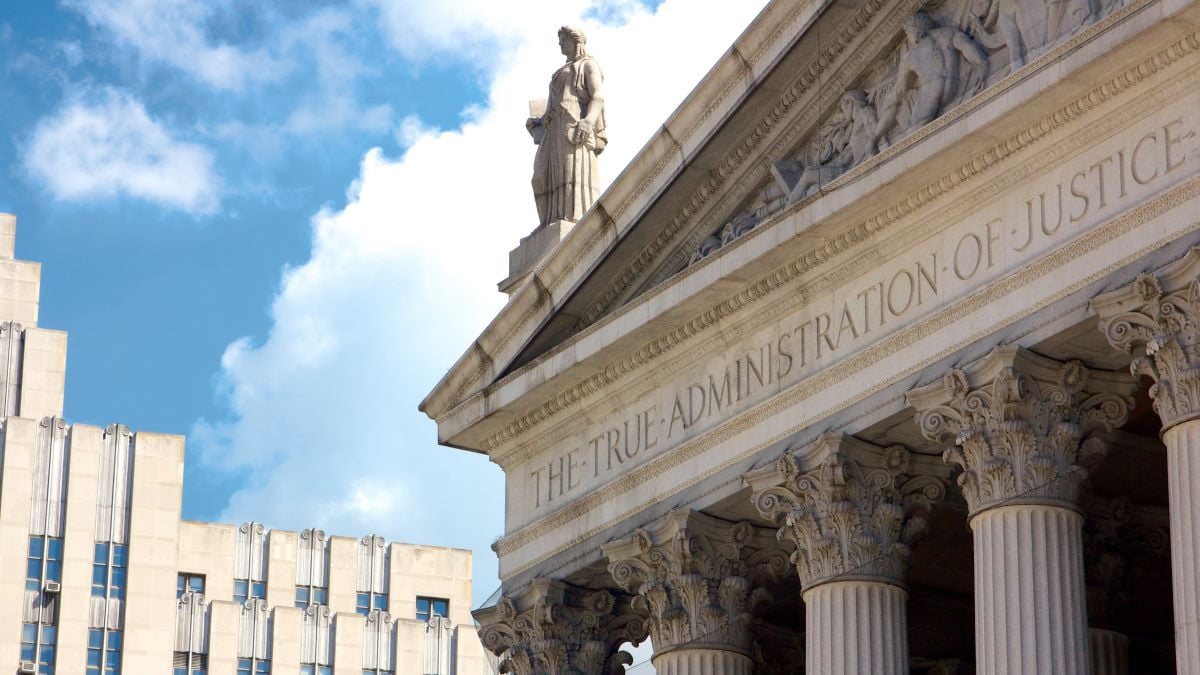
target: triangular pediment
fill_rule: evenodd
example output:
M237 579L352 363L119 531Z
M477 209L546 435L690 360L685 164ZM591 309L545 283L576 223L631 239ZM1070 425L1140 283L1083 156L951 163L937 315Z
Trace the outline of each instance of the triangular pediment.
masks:
M421 406L436 420L457 407L482 406L491 410L479 400L486 388L526 370L653 291L667 287L768 222L812 204L888 160L890 147L955 109L1041 52L1112 11L1099 0L1068 0L1050 3L1038 0L848 1L807 2L774 0L767 7L556 250L545 261ZM610 340L615 350L632 348L616 334ZM442 442L450 442L454 431L443 429Z

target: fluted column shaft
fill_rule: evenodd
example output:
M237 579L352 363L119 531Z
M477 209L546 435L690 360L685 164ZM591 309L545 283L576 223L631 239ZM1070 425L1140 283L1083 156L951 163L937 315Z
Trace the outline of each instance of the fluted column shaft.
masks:
M897 585L875 581L825 582L804 592L803 597L806 609L806 672L833 675L867 674L876 675L905 675L909 672L906 611L907 593Z
M657 654L651 659L657 675L750 675L753 671L753 661L746 655L724 650L697 648L682 648L662 654Z
M1112 630L1097 628L1090 628L1089 633L1089 641L1093 675L1129 675L1129 668L1128 649L1130 641L1127 635Z
M1095 297L1090 304L1100 318L1100 327L1110 344L1134 356L1130 369L1136 374L1148 376L1155 381L1149 392L1155 410L1163 424L1163 440L1167 447L1170 533L1177 672L1183 675L1200 675L1200 568L1197 558L1200 548L1200 459L1200 450L1200 248L1192 248L1185 256L1155 274L1143 273L1129 286Z
M1080 491L1089 469L1106 451L1101 435L1125 423L1134 382L1124 375L1086 369L1079 361L1060 363L1015 346L1003 346L965 370L954 368L939 381L910 391L907 400L918 409L918 423L928 439L955 442L943 457L963 469L958 479L968 506L974 536L976 647L976 669L983 675L1021 675L1025 674L1086 675L1090 673L1082 533L1083 520L1079 508Z
M1191 420L1174 425L1164 433L1163 439L1167 447L1170 532L1170 545L1172 564L1172 590L1174 610L1177 672L1190 675L1200 673L1200 577L1200 420Z
M977 672L983 675L1003 675L1021 673L1089 674L1088 641L1082 547L1082 517L1075 511L1057 506L1019 505L993 508L976 515L970 522L974 534L976 658Z

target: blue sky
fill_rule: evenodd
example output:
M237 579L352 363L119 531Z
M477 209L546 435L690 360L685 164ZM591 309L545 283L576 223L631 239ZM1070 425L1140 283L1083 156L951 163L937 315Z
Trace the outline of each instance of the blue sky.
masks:
M41 326L70 331L66 407L69 420L188 435L184 516L200 520L259 520L278 528L322 527L333 534L379 533L391 539L474 549L477 600L498 585L490 543L503 532L503 474L483 456L437 447L434 424L416 410L417 404L504 302L494 284L506 275L507 251L537 223L527 182L534 149L523 127L529 99L543 98L549 74L561 63L555 33L560 24L582 25L608 80L610 144L601 162L605 181L616 175L765 3L706 0L439 0L252 1L246 0L9 0L0 13L0 211L18 214L17 257L43 262Z

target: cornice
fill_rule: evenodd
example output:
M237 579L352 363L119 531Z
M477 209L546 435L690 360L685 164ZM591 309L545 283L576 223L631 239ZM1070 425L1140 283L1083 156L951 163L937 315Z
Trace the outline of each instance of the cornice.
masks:
M1031 148L1066 125L1136 86L1153 78L1164 69L1200 49L1200 32L1192 33L1074 99L1051 114L997 142L977 156L947 172L905 198L832 235L820 245L812 247L791 262L748 284L746 288L589 376L571 387L564 389L482 441L480 448L489 453L501 450L541 424L675 350L717 324L740 313L818 267L856 247L938 199L950 193L1018 153ZM1200 81L1200 74L1194 73L1143 95L1127 109L1091 123L1072 140L1045 151L1010 174L990 181L971 199L962 199L927 221L930 226L913 229L904 239L916 240L940 224L968 210L1049 165L1055 163L1091 139L1102 137ZM811 299L834 282L853 272L852 265L868 263L867 259L851 259L845 267L828 271L824 276L794 290L786 309ZM776 223L806 207L808 200L777 216ZM949 124L944 118L969 112L957 110L929 125ZM523 456L542 444L523 442ZM698 270L720 258L719 254L692 269ZM623 308L605 320L614 320L630 309ZM770 226L761 226L750 236L761 236ZM902 149L920 139L909 139L895 147ZM514 379L515 375L501 381L498 386ZM871 161L887 161L888 155ZM579 334L568 345L587 334ZM520 460L517 455L504 462ZM964 108L982 103L969 102Z

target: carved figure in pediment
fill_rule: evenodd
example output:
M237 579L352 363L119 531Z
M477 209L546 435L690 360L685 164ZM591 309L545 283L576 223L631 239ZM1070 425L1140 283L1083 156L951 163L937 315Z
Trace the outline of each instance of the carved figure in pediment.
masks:
M906 42L901 52L895 79L881 91L882 103L873 140L881 150L907 132L925 125L958 102L981 90L986 84L990 69L987 53L981 45L964 32L952 26L940 26L925 12L917 12L904 23ZM906 98L912 108L906 125L898 129L898 114ZM963 61L972 66L967 77L963 77Z
M1008 47L1011 72L1023 67L1033 54L1062 37L1069 35L1095 21L1107 10L1100 0L991 0L991 2L977 1L968 19L970 32L987 48L995 50ZM1109 4L1118 5L1124 0L1107 0Z
M806 147L803 159L776 162L773 174L792 202L802 199L850 168L864 161L877 152L874 134L878 123L878 117L865 92L861 90L851 90L842 95L838 112L818 131L816 139Z

